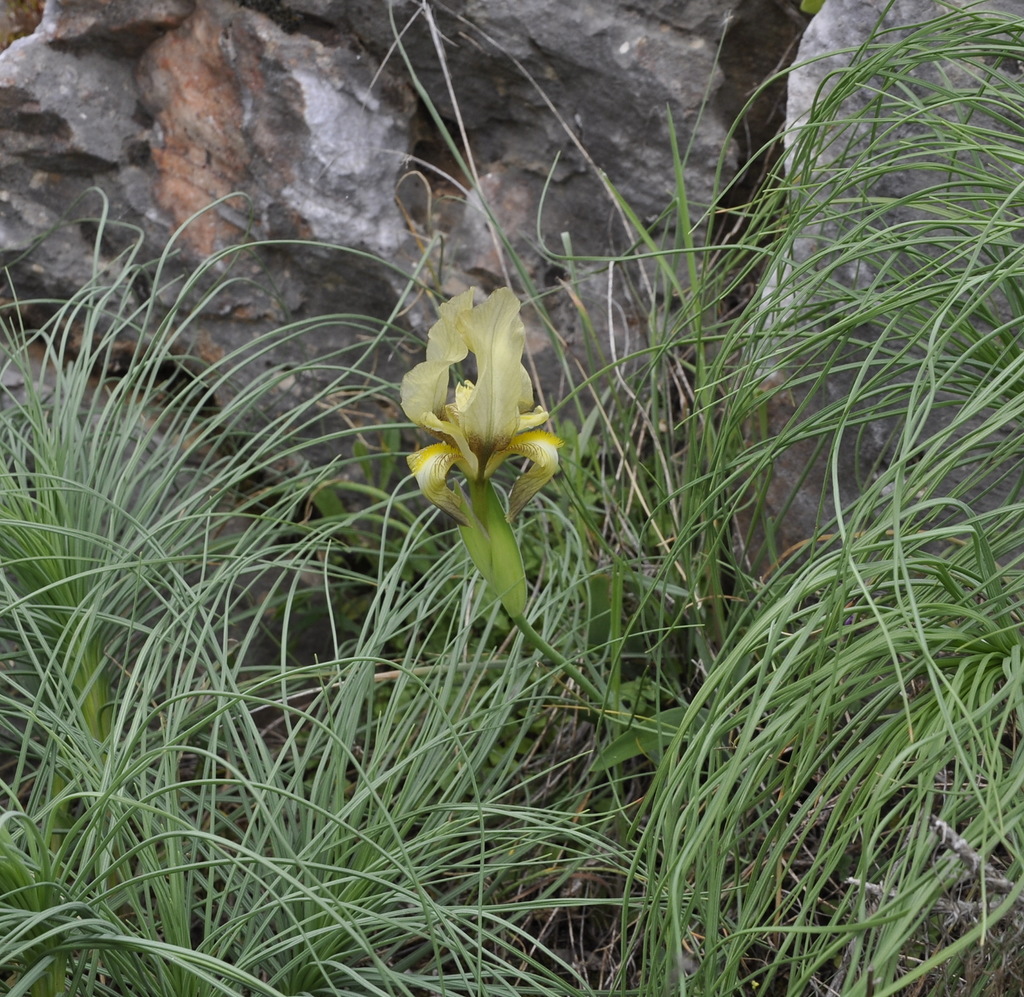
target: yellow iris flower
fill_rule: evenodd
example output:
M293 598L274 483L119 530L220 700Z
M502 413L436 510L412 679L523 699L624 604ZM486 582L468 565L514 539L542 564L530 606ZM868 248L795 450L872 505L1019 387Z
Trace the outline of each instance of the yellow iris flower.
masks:
M550 418L543 408L534 404L531 382L522 362L526 331L519 317L520 303L512 291L501 287L478 306L473 306L473 288L440 305L438 322L428 331L427 358L404 377L401 389L401 405L408 418L442 441L415 452L407 460L425 496L463 526L471 525L475 517L472 503L446 485L451 467L458 466L466 475L472 489L488 480L499 465L509 457L520 456L532 461L532 468L516 480L509 497L508 521L512 521L527 502L558 470L558 450L563 441L538 427ZM449 402L450 366L465 359L472 352L477 363L477 379L456 385L453 402Z
M535 406L530 379L521 361L525 344L525 329L519 317L520 303L512 291L502 287L476 307L472 288L440 306L438 322L429 330L426 361L417 365L402 379L401 405L408 418L440 440L408 456L408 464L425 496L455 520L473 560L513 618L522 615L526 601L526 584L520 551L509 524L534 494L558 471L559 437L538 428L550 416L541 406ZM502 461L515 456L527 458L533 466L514 482L506 514L489 480ZM471 353L476 357L476 381L465 381L455 386L454 401L449 401L450 368ZM469 485L469 500L458 487L448 488L448 474L454 466L465 472Z

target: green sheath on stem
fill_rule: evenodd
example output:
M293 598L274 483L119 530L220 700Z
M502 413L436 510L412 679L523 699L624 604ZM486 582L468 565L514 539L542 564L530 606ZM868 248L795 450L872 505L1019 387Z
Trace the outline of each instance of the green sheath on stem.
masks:
M520 616L525 610L527 594L524 568L519 547L502 505L489 480L470 482L471 521L469 525L459 527L463 540L475 564L511 616Z

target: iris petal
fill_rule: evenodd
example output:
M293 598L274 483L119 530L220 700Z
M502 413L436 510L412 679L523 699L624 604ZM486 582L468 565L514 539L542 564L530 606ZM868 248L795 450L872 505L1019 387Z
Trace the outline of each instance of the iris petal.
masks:
M458 325L477 361L477 376L472 392L459 404L462 427L471 446L483 465L491 454L504 449L518 428L523 388L521 360L525 344L525 329L519 316L520 302L509 288L500 288L491 294L482 304L459 316Z
M444 443L438 443L419 450L407 457L407 462L423 494L435 505L450 516L461 525L468 526L470 521L463 508L464 499L446 486L447 476L452 467L462 456L458 448Z
M440 305L439 319L428 331L426 361L419 364L406 374L401 384L401 405L409 420L422 426L426 415L442 416L449 394L449 373L451 365L465 359L470 348L459 329L459 317L472 311L474 293L471 289Z
M428 332L427 354L426 358L427 362L436 361L452 364L465 358L471 346L460 330L460 319L473 311L474 289L470 289L441 304L439 308L439 319Z
M507 518L511 523L529 500L557 472L559 465L558 449L563 445L563 441L553 434L542 430L534 430L516 437L507 448L509 452L523 456L532 461L533 466L516 480L510 494Z
M407 417L417 425L424 426L426 418L443 412L448 395L449 383L449 364L439 361L428 361L419 364L404 376L401 386L401 406Z

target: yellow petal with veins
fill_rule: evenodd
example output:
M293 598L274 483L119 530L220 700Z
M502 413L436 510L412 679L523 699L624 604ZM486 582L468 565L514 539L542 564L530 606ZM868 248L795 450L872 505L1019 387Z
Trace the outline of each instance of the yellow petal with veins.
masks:
M465 358L470 347L459 327L461 317L473 311L474 288L470 289L439 305L439 320L428 331L428 338L426 358L427 362L438 361L452 364Z
M464 498L446 486L447 476L451 468L462 456L458 448L442 443L438 443L419 450L407 457L408 464L422 492L432 503L452 517L460 525L466 526L470 525L470 520L463 508Z
M449 394L450 366L466 358L469 347L458 327L458 318L472 310L474 290L470 289L439 306L439 319L428 332L426 361L419 364L406 374L401 384L401 405L409 420L422 426L426 416L431 415L442 419Z
M553 434L542 430L533 430L516 437L506 449L511 453L518 454L532 461L533 466L516 480L510 493L507 520L511 523L529 500L557 472L559 465L558 449L564 445L563 441Z
M509 288L499 288L481 304L457 316L457 325L477 363L477 375L471 390L464 391L462 399L457 398L461 427L481 465L486 465L492 453L504 449L518 429L522 404L532 405L532 389L521 362L525 343L525 329L519 316L520 302Z

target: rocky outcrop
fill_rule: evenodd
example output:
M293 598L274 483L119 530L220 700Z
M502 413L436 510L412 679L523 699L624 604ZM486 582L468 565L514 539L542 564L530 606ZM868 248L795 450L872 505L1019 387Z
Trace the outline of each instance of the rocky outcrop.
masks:
M657 214L672 196L673 173L668 111L686 150L690 200L697 206L708 203L720 159L730 171L744 151L728 144L727 125L745 97L782 57L801 25L771 0L741 0L725 20L718 0L561 3L554 0L460 0L446 5L401 0L49 0L39 29L0 54L0 249L12 285L0 294L61 299L87 280L94 266L97 217L107 217L98 252L108 263L141 236L145 255L156 257L173 235L176 254L164 268L167 275L253 239L275 241L232 261L233 283L204 316L203 335L220 350L235 348L287 319L321 314L389 316L410 271L427 256L434 284L446 292L519 280L491 222L507 234L536 287L555 286L565 245L581 256L602 257L626 239L604 184L607 177L643 217ZM343 318L321 328L315 349L328 350L359 333ZM767 110L753 125L755 145L772 125ZM428 321L433 310L425 305L410 320Z

